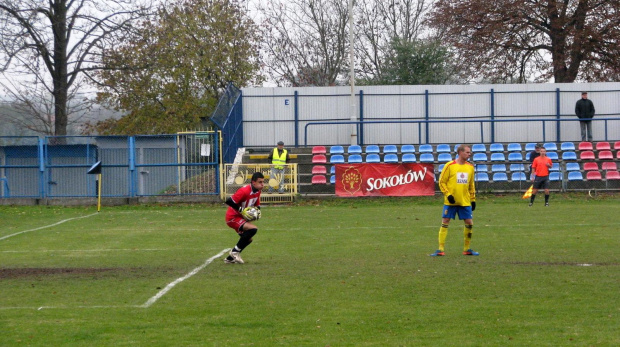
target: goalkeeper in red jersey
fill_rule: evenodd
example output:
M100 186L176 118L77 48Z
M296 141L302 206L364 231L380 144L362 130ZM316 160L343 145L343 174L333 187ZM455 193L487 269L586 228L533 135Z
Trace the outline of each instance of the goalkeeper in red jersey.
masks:
M457 213L460 220L464 220L464 248L463 255L477 256L479 253L472 250L470 247L473 225L473 211L476 207L475 198L474 171L474 166L467 161L471 156L471 147L467 145L460 145L457 150L457 158L445 164L438 181L440 189L444 195L444 202L441 227L439 231L439 249L434 252L431 256L445 256L445 242L447 235L450 219L455 219Z
M240 254L252 241L253 236L258 232L257 226L249 222L252 218L246 213L246 209L253 206L260 209L260 198L261 192L264 186L264 178L263 173L257 172L252 175L251 183L241 188L224 202L229 206L226 213L226 224L231 228L235 230L240 237L239 241L224 260L227 263L234 263L243 264L244 262Z

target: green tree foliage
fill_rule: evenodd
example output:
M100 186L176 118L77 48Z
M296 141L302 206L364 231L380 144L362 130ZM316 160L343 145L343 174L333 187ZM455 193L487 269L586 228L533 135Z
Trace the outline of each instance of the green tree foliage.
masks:
M373 79L360 81L360 84L406 85L439 84L446 84L450 79L450 55L448 49L441 46L439 42L433 41L424 41L418 40L414 41L400 40L397 39L392 41L390 48L386 56L381 76Z
M122 42L112 50L105 52L104 62L113 69L99 74L104 86L98 100L129 113L119 119L108 120L91 125L90 130L103 134L159 134L199 128L202 118L210 116L214 109L221 93L230 81L241 87L260 82L257 43L259 39L257 27L245 14L236 0L185 0L175 5L160 8L156 20L142 24L139 36Z

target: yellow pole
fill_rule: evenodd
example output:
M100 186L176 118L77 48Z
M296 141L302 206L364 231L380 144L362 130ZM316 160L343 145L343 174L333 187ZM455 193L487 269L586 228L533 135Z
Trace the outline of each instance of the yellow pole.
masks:
M99 212L101 207L101 197L102 191L101 193L102 181L102 177L101 173L99 174L98 175L98 199L97 208L97 212Z

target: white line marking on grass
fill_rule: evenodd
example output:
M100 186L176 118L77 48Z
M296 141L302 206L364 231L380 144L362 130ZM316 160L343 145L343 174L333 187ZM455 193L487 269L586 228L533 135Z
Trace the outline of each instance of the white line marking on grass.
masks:
M0 241L5 239L25 233L33 231L35 231L59 225L72 220L80 219L90 217L98 214L94 213L89 215L71 218L66 219L53 224L36 228L23 231L9 235L2 237L0 237Z
M79 309L100 309L123 308L142 308L138 305L94 305L90 306L84 305L80 305L78 306L48 306L32 307L24 306L4 307L0 307L0 310L36 310L40 311L46 309L44 310L57 309L57 310L64 309L70 310Z
M130 249L101 249L79 250L54 250L50 249L46 250L12 250L0 251L0 253L50 253L54 252L79 253L86 253L109 252L126 252L124 251L133 252L148 252L155 251L159 252L176 251L196 251L202 249L196 248L173 248L151 249L146 249L132 248Z
M201 265L194 269L183 277L181 277L170 283L163 289L154 296L152 297L140 307L144 308L148 308L169 291L175 286L179 283L191 277L203 269L211 263L216 259L220 257L230 250L230 248L223 250L216 255L208 259Z

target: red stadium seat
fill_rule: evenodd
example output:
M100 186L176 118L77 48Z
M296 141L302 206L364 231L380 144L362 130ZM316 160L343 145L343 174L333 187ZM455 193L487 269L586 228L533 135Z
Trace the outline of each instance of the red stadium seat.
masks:
M580 142L578 146L578 149L579 151L590 150L590 151L593 150L593 147L591 142Z
M312 174L326 174L327 172L327 170L325 166L323 165L314 165L312 169Z
M598 164L595 162L585 162L583 166L583 169L586 171L598 171L599 169Z
M616 171L607 171L606 174L606 179L609 180L620 180L620 172Z
M600 151L598 154L599 159L613 159L614 157L611 151L607 150L602 150L604 151Z
M611 148L610 143L605 141L603 142L598 142L596 145L596 150L600 151L601 150L610 150Z
M325 146L314 146L312 150L312 154L326 154L326 150Z
M323 164L327 162L326 156L321 154L316 154L318 155L314 155L312 159L312 163L317 164Z
M616 141L614 144L614 149L616 150L620 150L620 141Z
M587 171L586 178L588 180L602 180L602 176L600 172L598 171L589 171L588 173Z
M325 184L327 183L326 176L322 175L316 175L312 177L312 184Z
M602 170L607 171L617 171L618 169L616 162L603 162L602 165Z
M582 151L584 152L580 152L580 159L582 160L586 160L590 159L594 160L595 158L594 152L592 151Z

